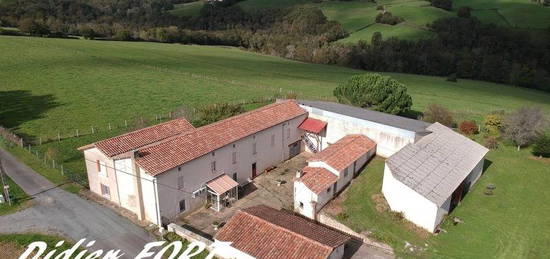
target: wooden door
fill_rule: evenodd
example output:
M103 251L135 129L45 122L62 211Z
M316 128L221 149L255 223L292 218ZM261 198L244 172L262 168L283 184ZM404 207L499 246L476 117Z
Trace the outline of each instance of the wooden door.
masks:
M253 163L252 166L252 179L256 178L257 174L257 168L256 163Z

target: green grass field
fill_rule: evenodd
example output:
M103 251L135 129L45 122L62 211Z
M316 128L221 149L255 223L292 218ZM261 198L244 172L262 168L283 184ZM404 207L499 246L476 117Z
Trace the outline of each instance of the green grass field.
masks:
M137 42L94 41L1 36L0 49L5 50L0 57L0 79L0 125L14 129L19 134L35 140L56 139L58 131L62 136L75 135L78 128L81 137L64 139L60 142L52 141L37 147L42 155L51 148L57 151L56 161L72 171L84 173L84 163L77 147L119 134L130 129L121 126L126 120L131 127L136 118L143 116L149 119L149 125L154 123L155 115L166 114L183 105L192 106L228 101L236 101L262 97L270 97L279 92L294 91L301 98L331 98L333 89L341 82L352 75L366 72L342 67L303 63L244 51L235 48ZM471 119L481 120L482 116L493 110L512 110L524 105L538 105L550 113L550 94L528 89L477 81L461 80L457 83L446 82L445 78L404 74L387 73L406 85L413 99L413 110L422 111L431 103L443 104L454 112L456 120ZM22 149L14 148L13 152L53 182L61 184L67 181L57 169L51 169ZM92 125L97 134L90 135ZM108 131L109 122L113 129Z
M550 224L550 204L546 200L550 195L550 191L546 186L550 179L549 171L550 159L534 159L527 148L519 152L514 147L502 145L498 149L490 152L487 157L489 167L463 201L450 215L461 218L465 222L455 226L447 221L441 227L448 232L435 236L411 230L410 224L396 218L388 212L378 212L375 207L375 203L371 197L381 192L384 163L382 158L375 158L352 184L343 203L344 211L347 217L339 217L342 222L359 231L373 231L372 236L392 245L398 254L407 257L413 256L435 258L542 258L550 253L550 232L548 228ZM405 241L421 247L427 247L427 251L411 253L404 249ZM496 188L493 196L483 195L484 187L491 183L495 184Z
M476 10L472 13L483 21L487 21L483 12L476 11L491 10L495 12L500 13L499 17L493 18L487 22L493 22L497 24L508 24L514 27L544 29L550 27L550 7L545 7L541 5L537 4L533 1L525 0L454 0L453 5L455 10L462 6L468 6Z
M170 14L182 17L184 16L193 17L199 15L200 9L203 7L204 3L203 1L198 1L194 2L179 4L175 4L174 9L169 11Z
M8 214L13 213L25 207L28 201L28 197L26 193L12 180L6 176L4 179L9 187L12 205L8 205L8 202L0 204L0 216Z

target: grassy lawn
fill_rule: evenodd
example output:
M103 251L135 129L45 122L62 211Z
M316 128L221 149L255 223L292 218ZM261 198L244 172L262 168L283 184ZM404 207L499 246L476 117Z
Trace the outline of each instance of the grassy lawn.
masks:
M194 2L178 4L175 5L173 10L170 10L169 13L173 15L180 16L180 17L187 16L191 17L198 16L200 11L204 4L204 2L202 1L196 1Z
M63 136L74 135L77 128L81 137L49 142L37 147L42 154L51 147L57 151L57 162L63 163L66 169L84 173L84 163L77 147L119 134L129 129L123 127L125 119L130 126L138 117L145 116L153 124L155 115L166 114L183 105L193 106L226 101L235 101L270 96L281 91L293 91L303 98L331 97L333 89L341 82L352 75L365 72L341 67L303 63L244 51L235 48L137 42L120 42L14 37L0 36L0 49L6 50L0 57L0 78L4 79L0 87L0 125L14 129L19 134L36 139L56 138L58 131ZM387 73L406 85L413 99L413 110L422 111L430 103L439 103L451 109L457 118L480 119L483 114L495 110L512 110L524 105L538 105L550 113L550 94L532 90L478 81L461 80L457 83L446 82L445 78L404 74ZM57 169L49 169L26 151L16 148L12 152L56 184L66 180ZM92 125L97 134L90 135ZM110 122L112 130L107 130Z
M550 7L545 7L541 5L537 4L533 1L523 0L456 0L452 2L455 10L462 6L468 6L476 10L485 10L489 9L496 10L509 22L511 26L522 28L533 28L542 29L547 28L550 24ZM476 11L472 13L484 21L485 17L484 16L485 12L478 12ZM501 16L500 19L504 19Z
M379 32L382 34L382 38L385 39L396 37L400 39L413 40L423 39L431 37L435 34L430 31L424 29L420 29L412 26L406 23L401 23L396 25L392 25L380 24L375 23L364 29L353 33L349 36L345 38L339 40L338 42L343 43L355 43L362 40L370 44L372 36L375 32Z
M70 249L74 243L65 239L61 237L56 236L30 233L24 234L0 234L0 249L0 257L5 258L16 258L22 254L26 249L29 244L36 241L42 241L47 244L47 248L43 255L43 256L52 250L59 241L64 240L66 241L57 249L56 255L63 251ZM82 250L78 249L74 255L78 254Z
M546 186L550 179L549 169L550 159L541 160L533 158L528 148L517 152L514 147L501 144L499 148L490 152L487 157L489 166L483 175L463 201L451 215L463 219L464 223L455 226L446 221L441 227L449 232L435 236L413 229L410 224L398 219L388 212L378 212L371 197L381 191L384 162L382 158L375 158L351 186L343 205L347 217L339 217L342 222L359 231L368 230L373 232L372 236L391 244L399 255L411 256L403 250L406 241L421 247L428 243L427 250L414 256L430 257L473 258L541 258L550 253L550 232L546 230L550 224L550 204L546 200L550 195L550 191ZM484 189L490 182L497 187L493 196L483 194Z
M28 202L28 197L24 191L12 180L6 175L4 179L9 187L12 205L10 206L7 202L0 204L0 216L8 214L13 213L25 207ZM0 181L0 189L2 187Z

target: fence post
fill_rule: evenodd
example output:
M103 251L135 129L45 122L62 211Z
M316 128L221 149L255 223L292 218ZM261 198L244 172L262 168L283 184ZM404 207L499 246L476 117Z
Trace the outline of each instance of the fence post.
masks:
M52 168L55 168L55 160L52 160Z
M24 145L23 140L24 139L20 138L20 145L23 149L24 147Z
M60 140L60 132L58 130L58 143Z
M108 123L109 130L112 130L111 125L111 123Z
M125 127L128 127L127 120L125 120L124 123L125 123Z
M94 134L95 133L94 128L92 125L91 128L92 134Z
M42 145L42 137L39 137L39 145Z
M64 175L64 168L62 164L60 166L61 170L61 174Z
M76 129L76 137L79 137L79 131L80 130Z

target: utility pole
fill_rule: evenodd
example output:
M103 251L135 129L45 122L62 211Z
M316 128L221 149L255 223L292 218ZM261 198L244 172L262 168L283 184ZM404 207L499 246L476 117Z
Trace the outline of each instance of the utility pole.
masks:
M9 192L9 185L7 185L4 175L4 173L5 173L2 165L2 161L0 158L0 179L2 186L3 191L5 198L10 206L12 205L11 200L11 198Z

